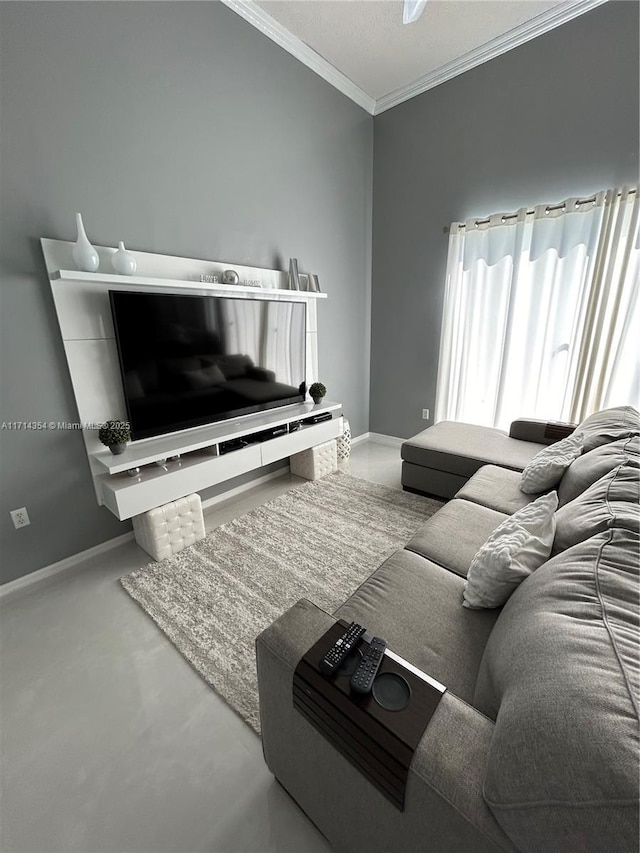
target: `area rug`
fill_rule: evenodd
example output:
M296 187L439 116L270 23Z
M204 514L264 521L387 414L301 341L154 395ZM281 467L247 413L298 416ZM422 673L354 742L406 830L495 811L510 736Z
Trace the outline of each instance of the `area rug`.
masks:
M168 559L148 565L120 579L124 588L141 606L207 682L259 734L258 698L254 640L265 627L301 598L306 598L331 614L392 553L407 542L420 525L442 505L437 501L339 473L296 487L268 503L217 528L204 539Z

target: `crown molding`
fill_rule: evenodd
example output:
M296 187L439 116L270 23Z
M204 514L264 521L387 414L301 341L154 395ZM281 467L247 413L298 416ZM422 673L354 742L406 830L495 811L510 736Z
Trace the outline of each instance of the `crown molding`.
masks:
M363 90L305 43L280 24L252 0L220 0L228 7L269 38L304 64L373 116L377 102Z
M375 106L374 115L377 115L395 106L445 82L473 68L507 52L607 2L607 0L570 0L560 7L556 7L537 16L422 77L407 86L396 90L378 99Z
M252 0L221 0L225 5L372 115L379 114L475 67L507 52L603 4L609 0L570 0L541 14L504 34L425 75L405 87L400 88L376 100L273 18Z

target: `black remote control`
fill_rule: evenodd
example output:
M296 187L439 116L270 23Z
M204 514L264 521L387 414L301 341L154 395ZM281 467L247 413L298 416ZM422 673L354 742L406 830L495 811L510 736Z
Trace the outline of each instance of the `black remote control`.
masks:
M344 633L334 644L325 655L320 664L320 671L326 675L333 675L356 645L359 639L364 633L366 628L353 621Z
M373 683L383 658L387 645L386 641L378 637L374 637L371 642L368 649L364 654L357 669L353 674L350 681L350 687L353 692L364 695L368 694L372 690Z

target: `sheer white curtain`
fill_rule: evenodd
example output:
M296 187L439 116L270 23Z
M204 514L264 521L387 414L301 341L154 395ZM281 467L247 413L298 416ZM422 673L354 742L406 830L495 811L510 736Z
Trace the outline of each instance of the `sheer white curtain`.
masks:
M639 221L640 207L639 194L626 188L614 195L606 209L582 346L578 356L578 372L570 414L571 420L579 421L594 410L628 402L637 408L640 401L640 255Z
M619 395L615 402L631 402L632 389L619 377L634 345L632 327L624 321L630 309L638 311L637 248L631 249L634 219L637 232L637 193L600 192L587 205L578 199L567 199L565 203L493 216L482 222L475 220L451 226L436 401L436 421L449 419L507 428L514 418L524 416L570 420L594 410ZM592 388L597 377L603 387L599 395L583 393L577 400L577 389ZM599 346L604 329L613 331L607 348ZM607 304L603 326L593 322L594 313L602 312ZM603 282L599 300L593 299L598 280ZM600 367L594 367L594 350L600 352ZM618 248L603 249L604 242ZM627 284L619 286L621 274Z

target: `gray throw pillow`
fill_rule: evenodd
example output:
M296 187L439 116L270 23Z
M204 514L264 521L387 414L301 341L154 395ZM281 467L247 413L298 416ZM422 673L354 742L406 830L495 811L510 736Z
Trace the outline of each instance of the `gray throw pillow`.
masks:
M618 466L595 482L580 495L556 511L556 531L552 552L556 554L612 527L619 527L637 531L640 527L640 480L638 467L628 462Z

